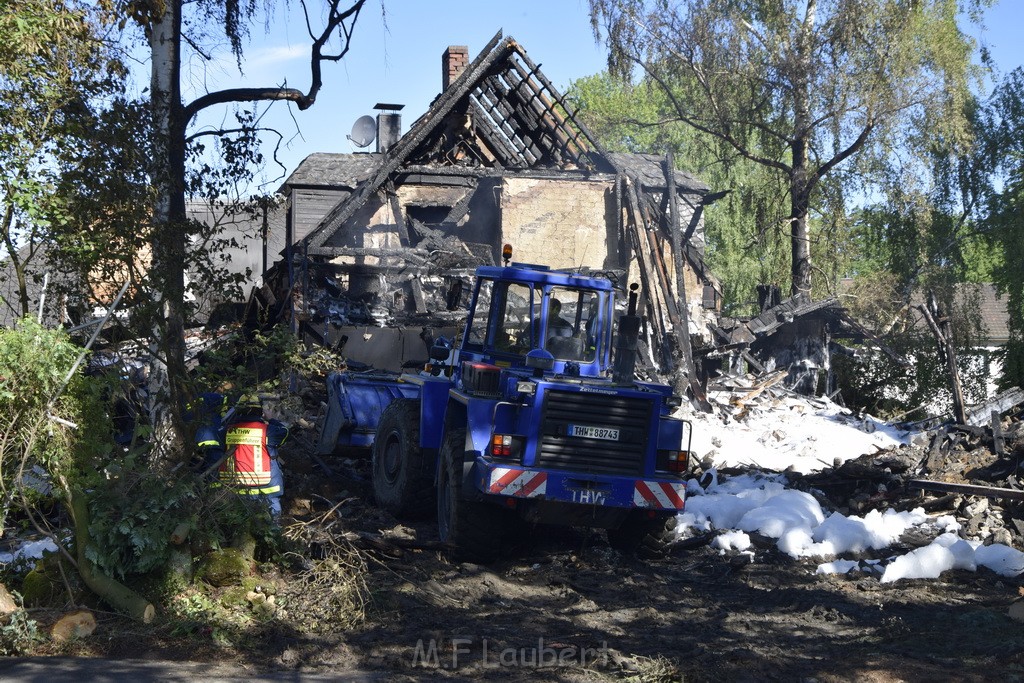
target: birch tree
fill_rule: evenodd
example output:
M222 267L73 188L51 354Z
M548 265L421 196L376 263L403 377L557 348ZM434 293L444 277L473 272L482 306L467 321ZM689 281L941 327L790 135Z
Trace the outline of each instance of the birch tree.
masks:
M322 5L319 17L312 16L305 2L301 2L310 38L310 83L305 90L279 85L251 88L231 88L208 92L188 102L183 101L181 88L183 49L192 49L199 58L210 58L201 45L214 40L205 30L212 24L220 25L241 68L243 57L243 44L258 9L256 0L200 0L190 3L183 0L134 0L111 8L143 26L152 60L150 90L153 143L151 178L153 185L152 262L148 277L154 303L159 309L154 318L149 379L150 411L154 431L153 442L163 449L177 450L181 444L180 410L185 401L184 278L188 230L186 216L186 152L190 127L198 113L213 107L248 102L287 101L303 111L313 105L323 84L322 64L340 60L348 51L355 25L365 0L330 0ZM264 9L269 12L274 6L269 1Z
M971 89L973 44L958 22L976 20L986 0L685 0L672 4L658 0L589 0L595 35L608 45L610 71L628 80L638 73L661 87L671 104L672 118L720 141L741 156L778 174L787 186L789 211L784 228L790 243L792 293L812 291L812 235L807 215L824 179L867 152L882 160L907 138L907 129L930 130L953 142L966 143L969 133L961 111Z

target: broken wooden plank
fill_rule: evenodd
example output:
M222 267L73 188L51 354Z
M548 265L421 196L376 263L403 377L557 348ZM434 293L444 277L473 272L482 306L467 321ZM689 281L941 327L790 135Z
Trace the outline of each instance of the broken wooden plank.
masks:
M632 220L630 222L630 234L633 245L633 250L636 254L638 266L644 297L651 309L651 319L658 321L659 330L665 330L664 326L651 279L653 278L653 268L649 262L649 255L646 250L642 249L641 234L643 230L635 182L630 181L627 185L625 191Z
M760 381L747 393L744 396L732 398L731 403L737 407L742 407L748 402L752 400L771 387L782 381L788 374L788 370L776 370Z
M971 409L967 413L965 423L978 426L985 424L993 411L997 411L1000 415L1010 410L1024 402L1024 390L1019 387L1014 387Z
M385 193L388 199L390 208L401 246L405 248L411 247L412 245L409 233L403 217L403 213L399 198L393 182L389 179L385 185Z
M424 293L421 281L419 278L413 278L409 280L411 288L414 302L414 306L417 313L422 313L427 312L427 310Z
M914 479L906 481L906 489L917 489L925 491L946 492L1000 499L1024 501L1024 490L1020 490L986 486Z
M991 426L993 434L993 453L997 456L1002 456L1005 450L1000 415L996 409L991 412Z
M712 409L696 375L689 330L689 320L681 244L681 240L674 171L674 163L671 150L669 150L664 163L669 199L669 207L671 212L669 228L672 239L672 246L676 279L678 303L678 323L674 321L681 357L681 363L685 369L690 390L698 406L703 412L710 413ZM664 263L660 266L664 269Z

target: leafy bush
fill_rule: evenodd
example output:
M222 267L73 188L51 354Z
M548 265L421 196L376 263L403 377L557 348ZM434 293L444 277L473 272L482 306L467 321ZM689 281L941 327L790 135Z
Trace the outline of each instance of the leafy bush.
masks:
M162 566L168 559L172 532L179 523L192 517L192 505L199 494L191 482L168 482L165 477L147 471L143 468L116 467L107 485L94 490L90 498L90 543L86 548L86 557L107 575L123 578L128 575L145 573Z
M30 653L36 644L42 640L38 631L36 622L28 617L27 612L23 609L19 609L9 615L6 621L0 628L0 656L21 656ZM20 596L14 594L15 598L20 601Z
M274 384L283 370L293 365L300 356L300 344L286 326L278 326L265 333L256 330L248 341L240 334L233 335L214 348L204 352L197 382L201 390L218 390L226 386L247 392L276 389Z
M40 466L60 492L68 491L69 481L95 469L92 465L97 457L110 452L110 428L97 383L76 372L65 385L65 378L81 352L62 330L47 330L30 318L25 318L13 329L0 329L0 474L3 495L2 522L12 501L16 496L19 503L29 503L31 488L24 483L23 474L36 465Z

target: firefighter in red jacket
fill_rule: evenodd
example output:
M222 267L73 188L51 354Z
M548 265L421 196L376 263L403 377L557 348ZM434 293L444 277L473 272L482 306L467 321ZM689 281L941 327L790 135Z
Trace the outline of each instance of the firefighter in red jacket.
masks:
M236 405L224 418L223 437L225 455L218 469L218 480L221 485L232 489L242 495L258 496L266 502L273 517L277 517L281 511L281 498L283 494L283 475L278 458L280 446L287 440L289 430L280 420L265 418L263 405L257 397L243 396Z

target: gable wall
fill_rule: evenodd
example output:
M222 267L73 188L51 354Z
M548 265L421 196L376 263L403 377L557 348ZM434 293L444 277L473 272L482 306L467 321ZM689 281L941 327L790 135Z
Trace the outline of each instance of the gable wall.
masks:
M616 241L608 238L615 235L615 228L609 226L606 196L613 188L609 182L505 178L501 182L501 241L512 244L515 261L561 268L588 266L594 268L607 268L617 259L614 246Z
M290 193L290 197L292 209L292 244L298 243L317 226L322 219L343 199L352 193L347 190L331 190L319 188L293 188Z

